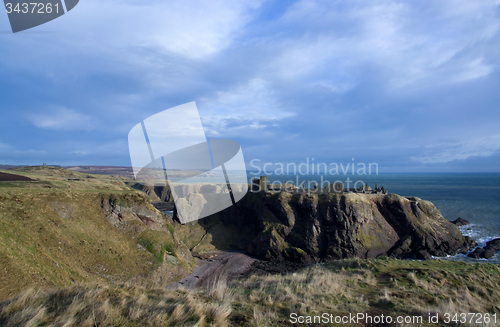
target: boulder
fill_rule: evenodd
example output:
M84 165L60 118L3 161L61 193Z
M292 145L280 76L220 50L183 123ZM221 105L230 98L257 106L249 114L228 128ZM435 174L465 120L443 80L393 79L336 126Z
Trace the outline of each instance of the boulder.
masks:
M469 225L470 223L470 222L460 217L455 220L450 222L456 225L458 227L466 225Z
M482 258L489 259L493 257L499 250L500 252L500 238L497 238L486 243L486 246L482 248L478 248L473 251L472 253L468 254L469 257L474 258Z
M155 210L153 206L149 205L145 205L143 197L125 196L121 198L111 197L104 197L101 201L101 205L109 222L116 227L123 229L129 227L127 222L134 221L140 221L145 228L141 228L144 230L147 228L158 231L166 231L163 218L160 213ZM62 214L58 211L60 215Z

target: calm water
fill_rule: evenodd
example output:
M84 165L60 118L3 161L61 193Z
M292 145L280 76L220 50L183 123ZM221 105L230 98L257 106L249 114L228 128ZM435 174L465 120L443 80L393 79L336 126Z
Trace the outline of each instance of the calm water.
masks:
M456 173L419 173L411 174L384 174L360 176L353 175L323 176L323 180L334 182L338 180L344 182L345 188L347 176L352 181L363 181L373 188L377 182L379 187L383 186L389 193L394 193L404 196L415 196L433 202L447 220L452 220L461 217L471 222L470 226L461 227L462 232L475 240L482 246L489 240L500 237L500 173L483 173L479 174L469 173L460 174ZM500 253L490 260L474 260L461 255L450 257L448 259L500 263ZM284 182L290 179L297 186L297 176L279 176L273 175L268 177L269 182L277 181ZM321 184L321 175L299 176L299 183L305 182L307 188L307 182L314 180ZM357 186L363 185L360 182ZM250 171L248 176L252 176Z

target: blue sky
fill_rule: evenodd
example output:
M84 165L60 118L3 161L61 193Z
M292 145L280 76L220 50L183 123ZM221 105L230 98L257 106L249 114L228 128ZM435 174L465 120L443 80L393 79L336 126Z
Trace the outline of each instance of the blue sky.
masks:
M0 164L130 165L127 141L128 131L140 121L158 112L187 102L196 101L208 137L235 139L241 143L246 161L301 163L312 157L317 162L348 163L352 161L378 164L381 172L467 172L500 171L500 1L266 1L262 0L242 1L108 1L82 0L71 12L49 23L12 35L6 14L0 16Z

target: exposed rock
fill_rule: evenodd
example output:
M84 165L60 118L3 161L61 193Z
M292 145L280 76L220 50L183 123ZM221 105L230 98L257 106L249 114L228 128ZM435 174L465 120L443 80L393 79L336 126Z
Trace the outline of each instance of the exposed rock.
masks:
M140 188L141 191L147 194L152 201L156 201L160 200L159 196L155 191L155 187L152 185L142 185L142 188Z
M250 254L260 258L276 261L292 261L306 263L319 261L354 257L369 258L380 256L389 256L399 258L413 258L426 259L432 256L443 256L466 252L475 243L468 237L464 237L456 226L444 218L432 203L415 197L407 198L393 194L384 195L348 193L344 195L334 194L316 195L281 193L272 194L249 194L235 205L220 213L225 224L237 225L242 233L257 235L246 249Z
M132 188L143 192L147 194L151 201L170 203L173 203L173 199L170 187L168 183L164 185L148 185L137 183L133 185L132 184Z
M154 201L156 202L152 202L152 204L157 210L162 211L173 211L175 206L174 202L168 202L158 201Z
M192 254L191 253L189 249L185 244L182 243L181 242L177 248L176 253L179 257L181 257L190 265L192 264L193 260Z
M167 231L163 226L164 221L160 214L152 208L151 209L143 203L137 201L137 199L129 198L125 198L116 199L112 198L103 198L101 205L106 215L107 220L116 227L122 228L126 225L122 223L130 221L137 220L143 223L149 229L160 231Z
M59 215L62 219L66 219L74 217L76 215L76 211L72 203L71 202L61 201L52 201L51 206Z
M459 217L459 218L455 219L457 220L451 221L451 222L457 226L460 227L460 226L469 225L470 223L470 222L464 219Z
M166 252L164 255L164 262L169 262L167 263L173 264L175 265L179 263L179 260L175 256L167 254Z
M469 257L476 258L482 258L489 259L493 257L496 253L496 252L500 251L500 238L497 238L486 243L486 246L482 248L478 248L473 252L468 255Z
M212 287L220 280L228 282L246 275L247 272L256 260L242 253L223 253L206 260L198 260L198 264L191 275L184 278L178 282L167 285L166 289L180 289L178 288L190 289L198 287Z

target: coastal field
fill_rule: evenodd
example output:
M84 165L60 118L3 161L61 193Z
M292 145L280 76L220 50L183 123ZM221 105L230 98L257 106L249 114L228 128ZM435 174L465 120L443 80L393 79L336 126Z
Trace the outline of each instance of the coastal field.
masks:
M387 325L389 318L396 326L500 326L500 268L497 264L453 261L437 259L425 260L398 260L389 258L337 260L318 264L304 264L282 268L284 264L258 260L237 278L229 281L220 273L208 287L172 290L165 287L193 273L198 261L193 255L210 260L212 252L248 242L248 236L234 228L227 228L218 220L208 221L209 228L201 224L181 225L155 209L150 203L160 198L153 192L141 190L132 179L122 176L95 175L53 167L25 167L1 172L27 177L17 181L10 176L0 183L0 326L288 326L292 325L315 326L323 325L374 326Z
M184 260L182 254L190 252L173 237L174 228L167 216L161 214L150 204L151 199L146 193L134 190L135 181L122 177L114 177L102 175L90 175L54 167L31 167L5 171L5 173L29 177L33 181L0 181L0 297L5 298L14 295L31 286L45 288L69 286L76 282L124 282L133 278L148 280L158 267L166 269L170 278L176 280L191 272L191 259ZM169 251L173 258L168 262L164 256Z
M397 326L493 326L499 325L500 303L500 267L492 264L475 264L437 260L421 261L407 261L388 259L376 259L368 260L351 259L320 265L315 265L296 272L283 275L250 276L228 285L222 279L205 289L171 291L163 288L146 288L133 283L117 284L77 284L68 288L47 290L28 289L19 295L0 304L0 325L5 326L161 326L289 326L300 321L302 326L339 325L339 319L346 321L345 326L381 326L390 320Z

